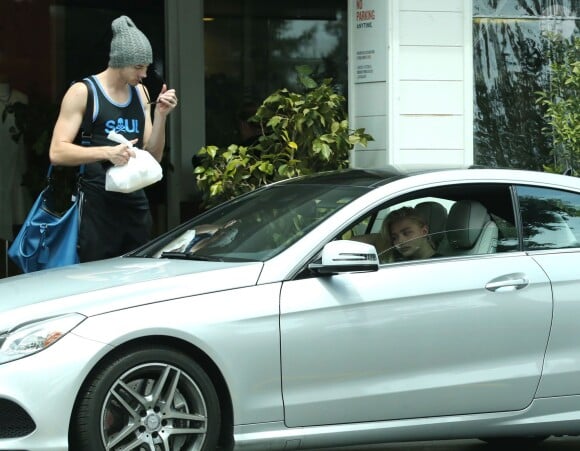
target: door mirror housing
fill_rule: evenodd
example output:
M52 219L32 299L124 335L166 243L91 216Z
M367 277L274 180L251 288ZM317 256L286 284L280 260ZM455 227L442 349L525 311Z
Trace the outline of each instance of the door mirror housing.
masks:
M328 243L323 247L321 258L321 263L310 263L309 269L320 274L333 274L353 272L362 272L377 271L379 267L379 260L375 246L365 243L348 240L336 240Z

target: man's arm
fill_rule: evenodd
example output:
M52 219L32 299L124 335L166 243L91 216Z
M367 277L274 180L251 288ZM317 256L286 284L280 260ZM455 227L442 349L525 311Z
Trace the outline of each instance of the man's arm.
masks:
M123 144L112 146L86 147L74 144L75 139L80 129L87 102L88 91L84 83L75 83L69 89L64 96L56 123L54 128L49 151L50 162L55 165L68 166L76 166L103 160L108 160L117 165L124 165L134 153L127 145Z
M150 105L146 105L146 121L144 135L144 149L150 152L159 163L162 160L165 143L165 138L166 120L169 113L174 109L177 104L177 97L174 89L167 89L165 83L157 99L153 122L151 122L150 115Z

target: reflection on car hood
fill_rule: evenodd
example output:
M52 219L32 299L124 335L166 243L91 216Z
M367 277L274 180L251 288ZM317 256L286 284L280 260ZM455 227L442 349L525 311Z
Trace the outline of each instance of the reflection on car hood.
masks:
M241 263L206 262L162 259L116 258L116 259L87 263L16 276L0 280L0 327L5 326L5 319L13 325L15 321L23 321L70 312L77 312L87 316L148 303L247 286L255 285L263 265L261 262Z

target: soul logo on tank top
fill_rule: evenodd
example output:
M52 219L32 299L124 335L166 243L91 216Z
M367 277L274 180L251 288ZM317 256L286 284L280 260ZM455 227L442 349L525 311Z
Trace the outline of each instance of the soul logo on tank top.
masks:
M105 132L108 133L112 131L119 133L125 132L126 133L140 134L139 125L139 119L118 118L117 120L109 120L105 122Z

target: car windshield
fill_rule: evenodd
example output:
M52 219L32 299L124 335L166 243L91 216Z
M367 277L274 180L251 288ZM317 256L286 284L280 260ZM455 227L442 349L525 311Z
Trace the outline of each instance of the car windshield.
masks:
M219 206L189 221L138 250L130 255L135 257L168 258L215 261L265 261L278 254L293 244L325 219L353 200L368 191L368 187L361 187L318 184L276 184L249 193Z

